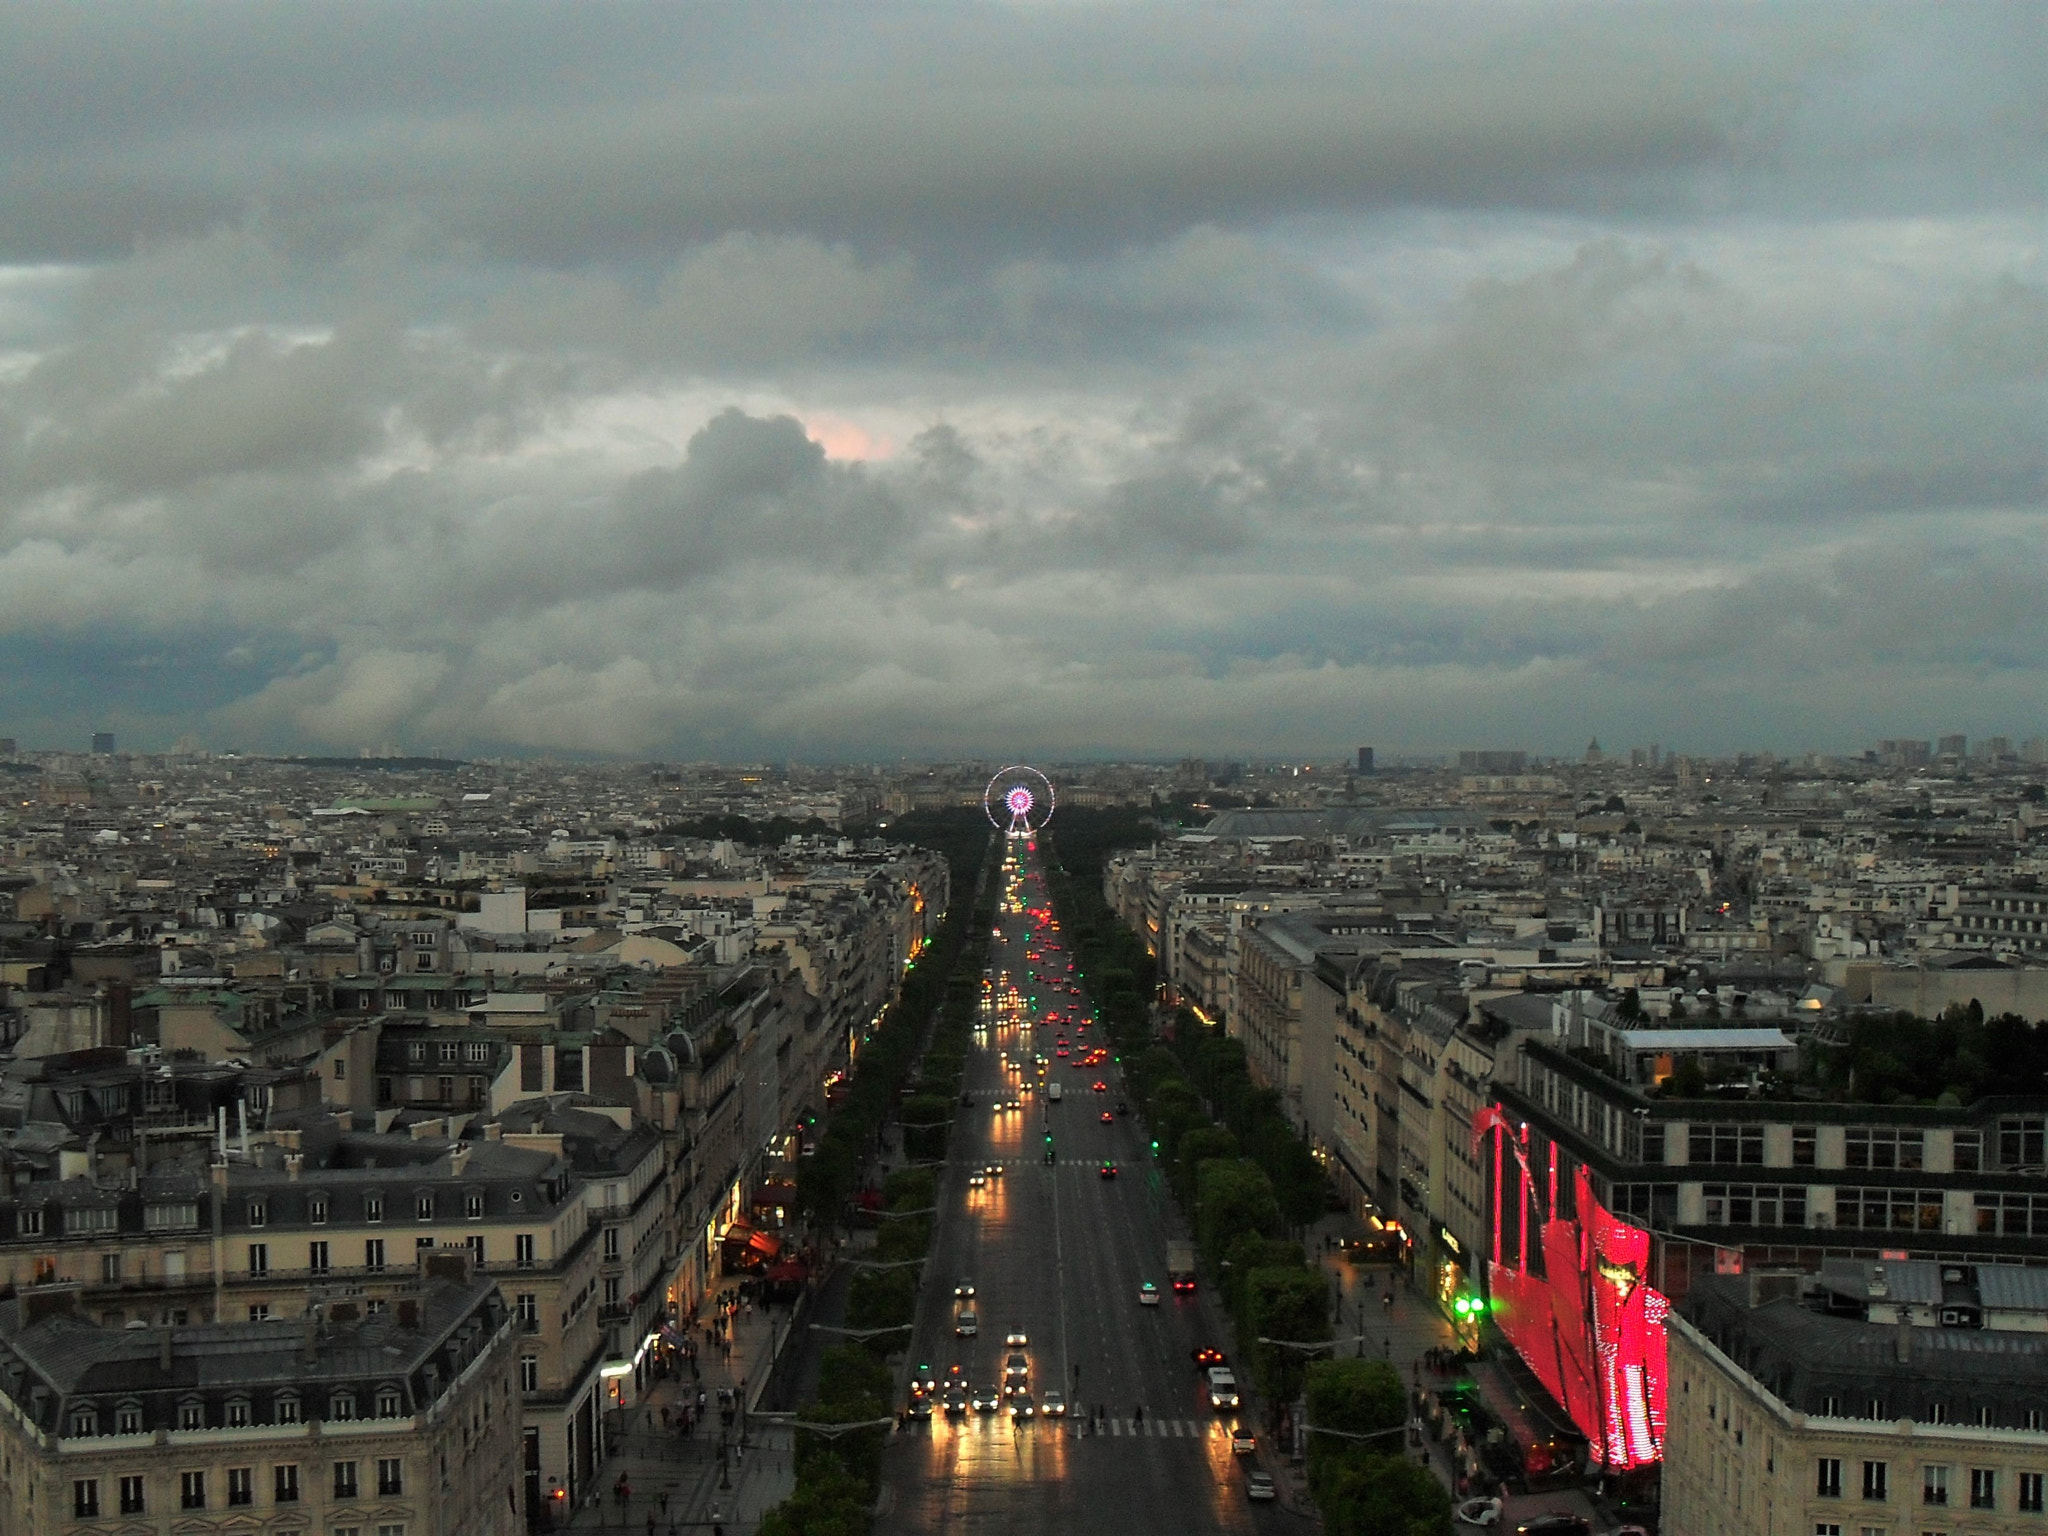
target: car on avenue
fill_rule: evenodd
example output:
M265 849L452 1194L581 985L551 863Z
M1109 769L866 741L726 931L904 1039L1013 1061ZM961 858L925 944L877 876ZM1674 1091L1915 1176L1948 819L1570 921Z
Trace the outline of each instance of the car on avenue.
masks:
M1248 1456L1254 1454L1257 1448L1256 1435L1250 1427L1242 1423L1238 1423L1231 1426L1230 1441L1232 1453L1239 1456Z
M1140 1306L1157 1307L1160 1301L1160 1293L1156 1284L1150 1281L1146 1281L1141 1284L1138 1298Z
M1058 1390L1049 1390L1043 1394L1040 1406L1040 1415L1051 1417L1064 1417L1067 1413L1067 1406L1063 1393Z
M1516 1536L1592 1536L1592 1523L1584 1516L1564 1511L1553 1511L1536 1515L1522 1521L1516 1527Z
M1502 1502L1499 1497L1477 1497L1464 1500L1455 1508L1454 1517L1458 1522L1478 1527L1488 1528L1497 1526L1501 1518Z
M1277 1488L1271 1475L1261 1470L1253 1470L1248 1474L1246 1490L1247 1498L1253 1501L1272 1501L1277 1499Z
M1118 1174L1118 1165L1112 1161L1104 1161L1100 1167L1100 1177L1104 1179L1115 1179Z

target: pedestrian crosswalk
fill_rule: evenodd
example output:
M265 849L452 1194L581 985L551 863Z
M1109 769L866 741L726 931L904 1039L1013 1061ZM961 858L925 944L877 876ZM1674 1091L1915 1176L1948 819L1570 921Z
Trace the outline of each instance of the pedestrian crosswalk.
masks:
M1228 1425L1221 1420L1196 1420L1148 1417L1141 1421L1128 1418L1112 1418L1094 1420L1086 1416L1077 1415L1066 1420L1048 1418L1038 1421L1042 1427L1069 1430L1078 1438L1142 1438L1195 1440L1229 1440Z

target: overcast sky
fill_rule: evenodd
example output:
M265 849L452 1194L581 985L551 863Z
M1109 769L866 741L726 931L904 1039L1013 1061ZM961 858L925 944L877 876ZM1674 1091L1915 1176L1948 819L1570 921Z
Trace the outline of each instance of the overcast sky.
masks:
M2047 40L2043 5L776 4L345 3L0 6L0 735L55 747L111 727L131 746L601 753L689 758L1329 754L1470 747L1848 750L1887 735L2048 735L2048 290L2043 261Z

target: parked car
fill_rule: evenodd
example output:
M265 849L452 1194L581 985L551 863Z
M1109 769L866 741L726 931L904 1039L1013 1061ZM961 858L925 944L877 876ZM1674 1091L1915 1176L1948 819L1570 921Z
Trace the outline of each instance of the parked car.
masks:
M1497 1497L1475 1497L1461 1502L1454 1511L1454 1518L1462 1523L1479 1527L1493 1527L1498 1525L1502 1511L1502 1501Z

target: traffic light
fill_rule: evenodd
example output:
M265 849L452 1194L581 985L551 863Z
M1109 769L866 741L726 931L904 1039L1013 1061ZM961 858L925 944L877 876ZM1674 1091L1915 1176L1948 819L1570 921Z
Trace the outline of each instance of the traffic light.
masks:
M1160 1148L1157 1138L1151 1140L1150 1145L1151 1154L1155 1159L1158 1157Z
M1459 1320L1476 1319L1482 1315L1486 1309L1486 1303L1482 1298L1466 1293L1457 1296L1453 1303L1453 1309Z

